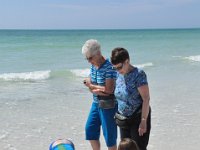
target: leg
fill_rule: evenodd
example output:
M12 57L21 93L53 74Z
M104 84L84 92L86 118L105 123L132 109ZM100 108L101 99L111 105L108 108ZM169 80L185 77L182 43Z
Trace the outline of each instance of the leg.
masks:
M117 126L114 119L115 112L117 111L117 104L115 108L107 109L105 109L99 108L99 112L102 124L103 133L106 144L108 148L108 150L116 150L117 148L116 143L117 145Z
M86 140L89 140L93 149L94 150L100 150L100 144L99 140L100 134L100 130L101 122L99 116L98 105L97 103L93 103L91 107L87 122L86 123L85 130L86 136Z
M116 146L108 147L108 150L117 150L117 146L115 145Z
M93 150L100 150L100 144L99 140L90 140L90 144L91 144Z
M136 118L136 121L135 119L136 124L131 127L131 138L136 141L136 142L138 145L140 149L141 150L147 150L147 147L149 139L150 132L151 126L151 111L150 111L148 116L147 123L147 131L143 136L139 136L138 130L141 119L141 117L140 116Z
M124 138L131 138L131 128L120 128L120 136L121 140Z

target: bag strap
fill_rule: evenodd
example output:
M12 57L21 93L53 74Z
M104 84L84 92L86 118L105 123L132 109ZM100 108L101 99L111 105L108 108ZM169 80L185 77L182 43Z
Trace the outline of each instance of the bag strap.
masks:
M114 94L112 94L108 96L102 96L98 95L98 99L103 100L115 99L115 98Z

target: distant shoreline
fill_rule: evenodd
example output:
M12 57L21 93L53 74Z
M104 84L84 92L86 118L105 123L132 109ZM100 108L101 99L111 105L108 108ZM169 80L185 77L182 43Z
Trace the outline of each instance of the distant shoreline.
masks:
M194 27L192 28L145 28L141 29L143 28L133 29L13 29L15 28L10 29L0 29L0 31L4 31L6 30L6 31L10 30L11 31L15 30L16 32L16 30L21 31L19 30L24 31L42 31L40 30L49 31L101 31L114 30L112 31L119 30L117 31L121 30L124 31L129 30L138 31L142 30L140 31L147 30L199 30L200 28L200 27Z

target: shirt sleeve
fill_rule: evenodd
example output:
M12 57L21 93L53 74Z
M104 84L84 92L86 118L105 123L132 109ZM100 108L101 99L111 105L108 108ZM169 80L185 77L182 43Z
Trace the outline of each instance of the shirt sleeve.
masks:
M146 73L142 70L138 70L138 76L136 84L138 88L139 87L144 85L148 85Z
M113 66L111 66L107 69L106 74L106 79L116 79L117 72L111 67Z

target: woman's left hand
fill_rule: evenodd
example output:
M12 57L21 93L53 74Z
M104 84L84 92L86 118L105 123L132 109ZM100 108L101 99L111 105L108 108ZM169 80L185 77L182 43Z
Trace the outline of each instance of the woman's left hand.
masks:
M144 132L145 134L147 130L147 125L146 120L141 120L141 122L139 126L138 133L139 131L139 136L143 136Z

